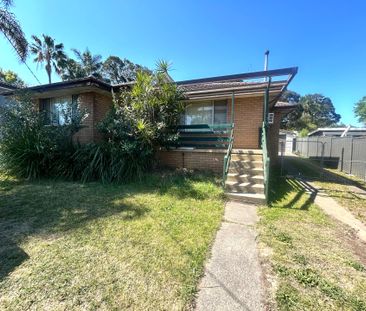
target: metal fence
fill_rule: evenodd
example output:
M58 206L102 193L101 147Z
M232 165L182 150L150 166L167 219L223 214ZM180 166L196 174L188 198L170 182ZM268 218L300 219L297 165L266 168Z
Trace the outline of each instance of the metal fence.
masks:
M322 162L326 166L337 169L348 174L354 175L366 181L366 137L309 137L305 138L297 138L295 145L295 152L302 156L309 158L316 159Z

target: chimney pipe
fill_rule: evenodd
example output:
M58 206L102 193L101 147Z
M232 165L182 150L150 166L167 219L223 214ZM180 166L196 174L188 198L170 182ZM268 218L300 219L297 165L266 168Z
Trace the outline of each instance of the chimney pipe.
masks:
M264 63L264 71L267 71L268 69L268 62L269 54L269 50L266 50L265 54ZM265 76L264 81L268 81L268 77L266 77Z
M266 71L268 70L268 63L269 51L268 49L265 53L264 68L265 72Z

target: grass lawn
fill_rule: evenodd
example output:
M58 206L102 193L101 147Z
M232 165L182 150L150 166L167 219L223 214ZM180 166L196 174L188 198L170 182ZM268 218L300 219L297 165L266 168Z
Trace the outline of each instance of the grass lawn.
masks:
M355 193L351 186L354 185L366 190L366 183L354 177L349 176L334 169L325 169L324 174L324 179L318 177L319 175L320 168L317 162L311 161L309 159L299 158L293 158L288 161L300 171L303 176L315 177L315 183L323 189L330 196L340 203L344 207L348 209L353 215L361 221L366 224L366 197Z
M345 226L324 214L310 199L309 195L304 192L295 181L280 178L278 172L274 172L272 179L271 208L260 208L260 214L261 218L258 224L260 247L270 290L271 300L270 304L274 309L276 305L279 310L366 310L366 245L357 239L354 232Z
M0 177L0 310L180 310L189 308L195 293L198 280L203 271L203 265L222 217L224 205L222 191L215 177L180 175L173 172L148 175L143 181L121 185L105 185L98 183L86 183L51 181L29 182Z

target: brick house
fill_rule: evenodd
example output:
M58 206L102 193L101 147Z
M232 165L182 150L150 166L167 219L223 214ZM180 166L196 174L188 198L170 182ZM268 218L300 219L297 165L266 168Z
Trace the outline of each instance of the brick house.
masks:
M180 127L181 139L179 145L158 152L157 159L160 166L164 167L209 170L219 173L223 172L227 192L233 197L257 202L265 200L266 174L268 159L275 164L278 154L279 127L282 116L293 109L292 104L277 102L297 72L297 67L281 69L175 82L183 89L186 98L185 102L186 106ZM91 77L37 86L28 88L40 109L48 112L50 124L62 124L63 120L59 110L65 104L76 100L89 112L83 127L73 138L80 143L97 142L102 138L97 129L97 125L104 117L112 104L112 94L124 89L130 89L134 82L112 85Z

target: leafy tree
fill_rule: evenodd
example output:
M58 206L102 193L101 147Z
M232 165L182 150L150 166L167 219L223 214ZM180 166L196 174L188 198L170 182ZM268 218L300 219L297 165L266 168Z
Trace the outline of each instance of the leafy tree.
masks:
M76 49L72 49L77 59L77 60L79 67L75 67L76 71L76 75L79 74L83 73L85 77L93 75L97 78L102 79L101 68L102 70L102 56L98 54L93 56L88 48L85 48L87 49L83 52L82 52Z
M18 55L21 61L25 61L28 53L28 43L22 30L20 25L16 19L13 13L9 11L10 6L12 6L13 2L12 0L0 0L0 30L9 41L14 48Z
M300 101L301 95L296 92L290 90L286 90L282 95L280 99L280 101L292 103L298 103Z
M335 109L331 100L331 99L320 94L310 94L301 97L295 110L288 114L282 121L282 127L286 129L298 130L299 131L306 129L306 130L310 131L319 127L326 127L331 126L335 124L340 121L341 116L335 112Z
M143 71L151 74L151 71L146 67L136 64L135 64L130 61L126 59L122 59L116 56L110 56L103 62L103 73L104 79L113 84L123 83L126 82L136 80L137 72L139 71Z
M34 60L37 64L41 64L45 63L45 69L47 73L49 82L50 84L51 82L52 69L53 67L57 74L61 74L61 69L64 65L67 59L66 55L64 52L64 47L62 43L56 45L54 39L47 35L43 34L43 40L34 35L32 36L33 42L30 48L32 54L36 55Z
M366 96L364 96L361 100L356 103L354 107L354 111L355 115L358 119L358 121L366 125Z
M101 131L108 137L110 141L136 141L140 142L143 148L155 148L166 145L176 138L176 133L171 129L179 123L183 109L183 105L181 101L183 98L183 93L176 85L167 81L166 75L167 71L159 64L157 70L152 74L141 71L137 72L136 81L131 90L124 90L115 98L113 108L108 116L102 123L100 127Z
M76 79L86 77L86 74L82 67L78 62L71 58L68 58L63 65L61 71L61 79L64 81Z
M0 81L3 82L19 87L23 87L26 86L23 80L14 72L10 70L4 70L0 68Z

